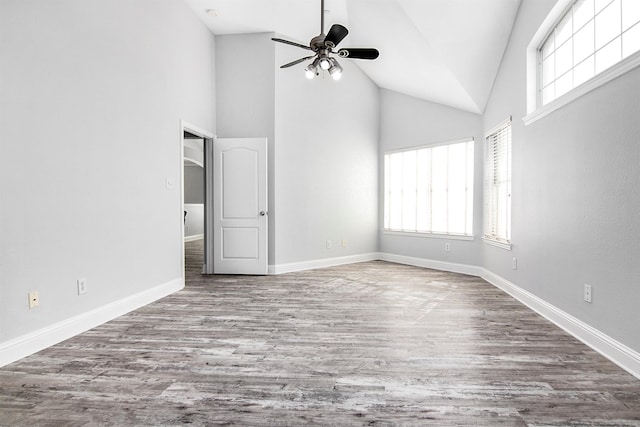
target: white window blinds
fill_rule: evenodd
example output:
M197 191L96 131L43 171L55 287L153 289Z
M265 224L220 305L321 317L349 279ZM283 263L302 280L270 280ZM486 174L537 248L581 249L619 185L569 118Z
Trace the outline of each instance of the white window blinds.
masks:
M511 117L495 128L486 136L485 151L484 202L484 238L499 243L509 245L511 240Z
M385 175L384 229L395 231L472 236L473 200L473 163L474 141L470 139L446 144L388 153L384 155Z

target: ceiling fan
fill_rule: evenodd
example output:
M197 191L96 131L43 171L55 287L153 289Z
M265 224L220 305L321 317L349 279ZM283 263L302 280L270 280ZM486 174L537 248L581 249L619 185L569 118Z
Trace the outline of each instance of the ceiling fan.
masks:
M307 78L311 79L320 74L320 70L327 70L334 80L340 79L343 70L339 63L332 55L336 55L342 58L373 60L379 56L378 50L374 48L342 48L334 51L339 43L347 36L348 32L347 28L339 24L333 24L326 36L324 33L324 0L321 0L321 31L319 35L312 38L308 46L280 38L272 38L272 40L278 42L302 48L307 50L314 51L313 55L302 58L283 65L279 68L287 68L311 59L313 60L305 69L305 74Z

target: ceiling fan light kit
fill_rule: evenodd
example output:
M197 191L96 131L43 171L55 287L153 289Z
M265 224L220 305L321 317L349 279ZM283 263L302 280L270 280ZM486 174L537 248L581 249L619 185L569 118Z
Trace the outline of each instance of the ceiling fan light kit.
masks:
M339 80L341 77L343 70L343 69L335 58L330 58L331 62L331 65L328 70L329 74L331 75L334 80Z
M338 44L347 36L348 32L347 28L339 24L333 24L326 36L324 33L324 0L321 0L321 34L312 38L308 46L287 40L278 38L272 38L273 41L291 45L304 49L313 51L314 55L302 58L283 65L279 68L287 68L308 60L312 59L305 69L305 75L309 80L320 75L321 70L326 70L334 80L339 80L344 69L332 55L336 55L342 58L373 60L379 56L378 50L373 48L344 48L334 51Z

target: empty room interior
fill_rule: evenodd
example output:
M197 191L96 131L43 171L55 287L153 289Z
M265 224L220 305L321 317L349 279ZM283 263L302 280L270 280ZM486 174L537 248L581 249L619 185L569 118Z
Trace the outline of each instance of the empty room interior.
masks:
M179 425L385 425L640 426L640 0L0 0L0 426Z

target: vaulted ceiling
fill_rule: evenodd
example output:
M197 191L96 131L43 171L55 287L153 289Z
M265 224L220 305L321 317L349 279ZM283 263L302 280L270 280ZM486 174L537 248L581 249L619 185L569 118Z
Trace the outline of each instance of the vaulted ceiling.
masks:
M484 112L521 0L325 0L325 34L333 23L339 23L349 28L349 34L339 47L376 47L380 52L380 57L374 61L353 60L378 86L430 101L476 113ZM320 33L320 0L185 0L199 17L215 35L267 32L274 32L283 37L307 45L310 39ZM291 61L307 55L304 50L291 47Z

